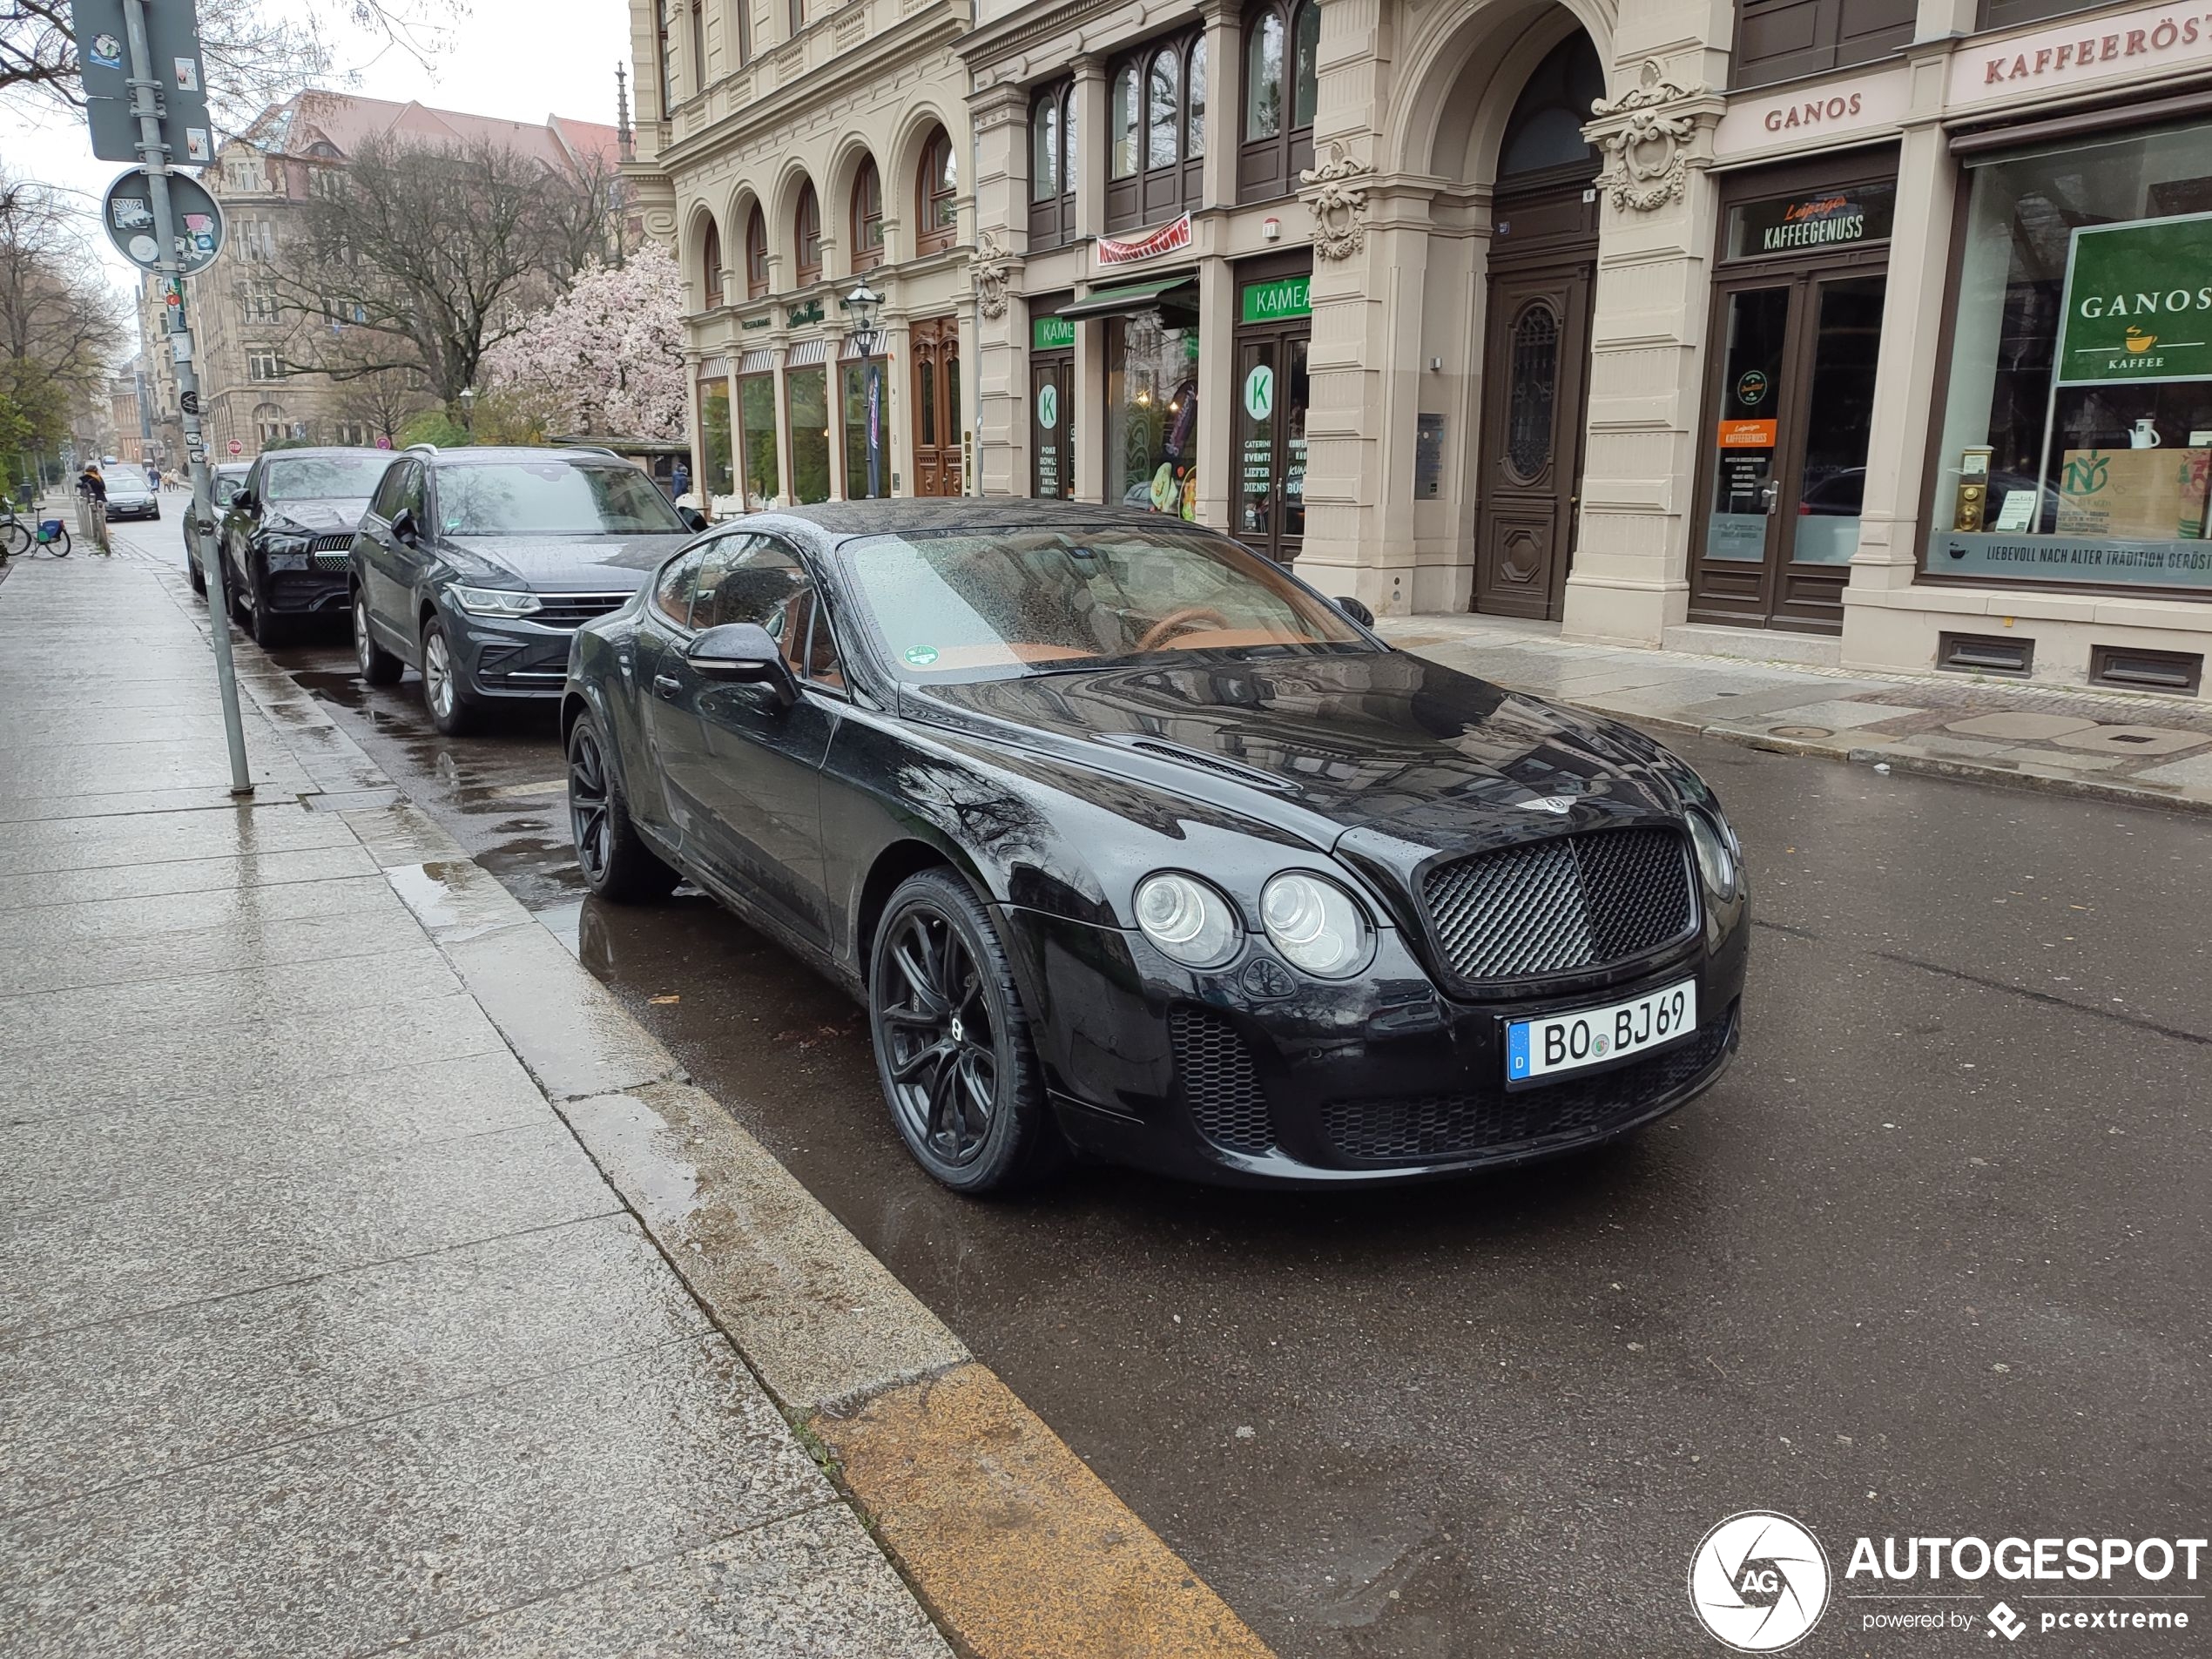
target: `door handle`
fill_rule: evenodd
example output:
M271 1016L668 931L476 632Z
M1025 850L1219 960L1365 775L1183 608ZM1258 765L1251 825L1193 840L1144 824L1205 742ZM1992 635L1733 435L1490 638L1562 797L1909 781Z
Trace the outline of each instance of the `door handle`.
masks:
M681 682L676 678L664 674L656 675L652 683L655 692L665 698L673 698L681 689Z
M1760 488L1761 511L1767 516L1773 516L1777 509L1779 489L1779 479L1766 481Z

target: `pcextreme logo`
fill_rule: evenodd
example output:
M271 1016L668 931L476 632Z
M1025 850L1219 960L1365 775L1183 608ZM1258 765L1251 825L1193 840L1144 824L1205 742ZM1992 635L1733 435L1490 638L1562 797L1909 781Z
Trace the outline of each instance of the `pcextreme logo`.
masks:
M1688 1585L1693 1609L1708 1632L1731 1649L1746 1653L1772 1653L1792 1647L1811 1631L1830 1602L1831 1570L1824 1551L1811 1532L1792 1519L1773 1512L1746 1511L1725 1519L1705 1535L1693 1556Z

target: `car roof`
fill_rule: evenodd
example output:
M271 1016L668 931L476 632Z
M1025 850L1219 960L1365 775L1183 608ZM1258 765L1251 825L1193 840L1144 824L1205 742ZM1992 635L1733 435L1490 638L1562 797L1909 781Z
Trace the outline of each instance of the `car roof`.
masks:
M1170 529L1204 535L1218 534L1208 527L1141 509L1022 498L950 497L826 502L746 516L740 523L765 529L774 521L797 521L832 541L912 531L1042 529Z
M474 446L440 448L422 457L439 467L503 462L543 462L548 461L579 464L604 464L612 462L627 466L634 465L610 450L582 446Z
M348 455L381 456L391 459L393 452L366 446L302 446L265 451L262 458L273 461L298 457L320 457Z

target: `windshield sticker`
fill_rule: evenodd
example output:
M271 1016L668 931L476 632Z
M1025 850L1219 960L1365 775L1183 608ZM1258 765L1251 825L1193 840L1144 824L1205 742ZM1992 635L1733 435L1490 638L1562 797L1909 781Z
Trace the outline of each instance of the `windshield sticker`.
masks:
M907 649L904 653L904 658L909 664L918 667L926 667L936 662L939 653L935 648L925 645L918 645Z

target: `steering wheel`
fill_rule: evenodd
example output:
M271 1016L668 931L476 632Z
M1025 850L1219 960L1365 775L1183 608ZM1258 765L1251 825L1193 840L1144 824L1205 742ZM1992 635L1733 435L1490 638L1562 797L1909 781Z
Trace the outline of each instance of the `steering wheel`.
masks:
M1192 628L1194 624L1204 623L1217 630L1228 628L1227 618L1216 610L1203 606L1188 606L1172 611L1150 627L1137 642L1136 651L1140 653L1159 649L1169 639Z

